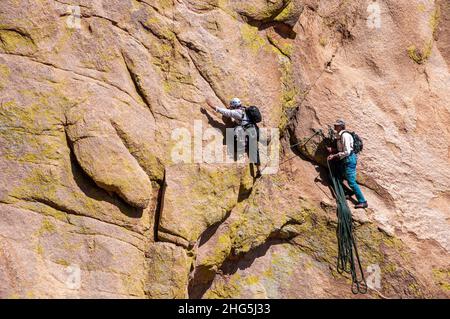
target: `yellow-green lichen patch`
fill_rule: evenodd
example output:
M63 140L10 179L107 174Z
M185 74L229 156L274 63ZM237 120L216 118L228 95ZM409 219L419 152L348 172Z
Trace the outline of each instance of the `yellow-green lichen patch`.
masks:
M9 69L8 65L2 64L0 64L0 77L4 80L5 80L10 76L11 72L10 67Z
M245 45L251 49L254 53L256 53L266 45L266 42L263 37L259 34L258 29L258 28L247 24L243 24L241 27L241 35Z
M373 223L368 223L357 226L355 230L355 237L357 241L360 257L363 264L363 268L373 265L380 267L382 279L382 288L387 293L400 293L408 296L423 297L423 287L420 282L416 279L412 271L407 265L411 264L411 259L407 249L402 242L398 238L390 236L380 230ZM397 288L399 285L407 287L404 291L399 292Z
M300 208L302 203L291 202L289 205L282 206L284 203L266 202L266 196L265 189L261 189L259 184L246 201L242 201L234 208L233 213L234 219L229 226L229 236L232 242L232 252L236 255L243 254L263 244L270 238L274 236L289 238L292 234L291 229L285 229L283 226L290 222L294 224L302 222L304 213ZM272 177L268 177L267 183L270 183L274 187L278 187L275 181L279 178L275 175ZM283 214L273 209L273 206L283 210Z
M55 225L50 225L53 218L62 221L67 222L67 212L77 211L84 215L92 216L103 217L105 208L104 203L101 198L97 199L87 196L83 193L75 188L69 189L67 187L72 185L71 182L63 172L64 169L70 169L70 167L55 169L51 166L38 166L34 166L23 178L18 184L13 187L8 194L8 198L20 200L14 205L35 211L48 216L46 221L44 221L39 232L43 235L48 235L54 230ZM116 205L122 205L119 201ZM101 192L97 194L103 196ZM113 214L110 210L108 213ZM69 163L63 165L71 165ZM122 206L122 209L127 209Z
M176 37L173 31L167 25L167 24L155 15L154 15L150 17L144 23L145 27L150 29L159 37L163 39L171 41L175 40Z
M163 83L163 88L165 93L169 93L173 90L173 86L172 86L171 82L170 82L166 80Z
M273 46L273 50L276 54L280 54L290 58L293 52L293 45L290 40L280 39L278 37L270 35L266 35L269 42Z
M435 281L440 287L443 291L448 292L450 292L450 268L446 269L433 269L433 277Z
M52 128L56 130L62 131L62 127L57 127L61 122L62 112L56 108L54 104L61 105L56 101L59 97L55 97L51 92L40 92L29 90L20 90L19 94L28 101L19 103L14 100L10 100L4 103L0 111L0 118L5 125L22 128L29 131L34 134L40 134L44 130L48 130Z
M10 74L11 72L8 66L4 64L0 64L0 91L4 89L9 79ZM0 102L1 103L2 103L1 99ZM0 103L0 107L2 106Z
M0 29L0 46L4 48L5 51L11 53L20 52L24 50L30 51L35 51L36 47L30 37L23 34L15 30Z
M355 235L358 241L361 242L360 247L360 254L366 264L377 264L383 267L387 265L385 250L394 250L400 253L403 249L403 243L398 239L387 235L381 231L374 224L368 223L366 224L360 225L355 228ZM392 269L394 265L389 265L390 269ZM407 258L407 254L402 257Z
M174 1L172 0L159 0L157 3L160 8L163 9L168 9L173 7L174 5Z
M4 101L0 111L0 121L2 125L0 128L0 137L3 141L3 154L6 159L26 164L32 164L55 165L68 155L61 151L67 148L63 124L64 120L63 112L69 106L72 101L65 97L60 84L48 89L33 90L25 89L17 90L20 95L17 99L12 99Z
M19 185L15 187L10 191L9 195L14 198L33 198L38 194L35 194L38 189L40 195L46 198L51 198L56 196L58 181L57 177L53 174L50 173L46 170L38 167L31 170L29 174L23 179Z
M58 259L54 262L65 267L67 267L71 264L66 260L61 258L62 259Z
M436 38L436 35L438 28L440 20L440 9L439 5L436 5L436 7L433 11L430 18L429 24L432 31L433 38Z
M258 207L252 206L247 206L242 214L247 215L231 226L233 232L232 235L233 240L232 245L233 252L236 254L240 254L245 253L254 248L264 243L270 235L274 227L274 222L270 216L261 212Z
M56 227L55 226L48 218L44 218L41 225L40 229L38 231L37 235L40 236L53 233L56 231Z
M35 294L31 291L27 291L25 294L25 295L27 299L31 299L36 298Z
M295 1L290 1L288 5L275 17L274 21L280 21L282 22L288 19L295 13L296 5Z
M208 226L210 226L215 223L218 216L206 213L206 212L211 211L211 207L214 207L220 211L223 217L236 203L237 199L236 197L240 182L240 177L238 171L232 172L223 171L218 169L219 170L206 171L201 171L202 179L198 180L198 176L195 177L195 182L191 180L192 194L197 197L192 208L201 213ZM226 195L227 192L230 195Z
M247 285L255 285L259 283L260 281L260 279L255 275L250 275L245 278L244 283Z
M36 248L35 246L36 252L38 255L43 256L44 254L44 250L43 246L39 243L37 243Z
M202 266L208 268L212 268L220 266L227 257L229 256L231 248L231 240L228 234L223 234L219 236L219 237L214 248L202 262Z
M334 264L337 256L337 241L334 226L330 224L327 220L316 213L315 212L307 211L305 215L305 221L301 225L297 225L296 228L297 233L299 234L293 241L298 248L308 254L313 256L316 260L329 263L330 264Z
M214 282L213 286L206 292L203 298L210 299L222 299L237 298L240 296L242 288L241 275L239 274L235 274L229 278L222 278L218 281Z
M181 165L169 168L167 174L168 186L165 198L170 201L169 205L166 209L167 213L162 221L163 227L170 227L172 231L186 239L196 241L205 229L223 220L225 217L233 208L237 204L241 182L242 168L227 166L218 167L194 165ZM191 200L187 203L179 192L189 192ZM170 222L171 218L180 219L184 222L176 223ZM175 189L171 185L176 185Z
M274 277L274 270L272 266L272 265L264 271L262 275L263 275L264 278L269 279L273 279Z
M407 50L408 55L414 62L418 64L422 64L426 62L431 55L432 52L433 40L429 40L422 49L418 49L415 45L411 45Z
M144 286L142 278L142 269L137 262L130 270L129 268L129 273L121 275L121 279L123 288L128 295L143 297L145 294L144 290Z
M426 11L426 8L425 4L421 3L417 6L417 10L422 13Z
M281 78L282 93L281 98L281 114L278 127L282 133L285 130L288 124L288 113L292 109L297 107L299 89L295 84L292 62L286 58L280 58L280 70L282 75Z
M216 8L220 8L222 11L226 13L231 17L235 19L237 19L239 15L237 11L235 9L234 11L231 5L230 7L230 1L228 0L215 0L215 6Z

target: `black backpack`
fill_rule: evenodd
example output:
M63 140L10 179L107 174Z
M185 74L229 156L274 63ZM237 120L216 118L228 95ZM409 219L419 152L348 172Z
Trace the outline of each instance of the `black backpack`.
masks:
M362 139L354 132L346 131L344 132L350 133L353 139L353 152L356 154L360 153L363 149L363 143Z
M250 106L246 108L245 107L245 111L248 119L252 124L256 124L262 121L262 116L260 110L255 106Z

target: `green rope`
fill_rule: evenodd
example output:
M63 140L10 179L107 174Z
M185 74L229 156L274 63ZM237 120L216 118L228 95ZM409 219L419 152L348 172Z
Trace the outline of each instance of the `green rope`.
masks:
M353 235L352 217L350 209L347 203L341 179L338 178L336 173L337 169L336 165L330 166L330 161L327 162L334 193L336 198L338 223L337 228L338 253L337 264L337 271L342 274L344 272L351 274L352 280L352 287L351 289L354 294L360 293L365 294L367 291L367 285L362 268L356 243L355 239ZM358 279L358 270L360 274Z

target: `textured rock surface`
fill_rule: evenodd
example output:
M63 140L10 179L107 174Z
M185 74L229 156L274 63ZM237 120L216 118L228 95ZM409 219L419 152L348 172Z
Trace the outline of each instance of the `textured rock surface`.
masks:
M316 136L304 146L291 151L289 143L306 142L313 132L341 117L364 138L365 148L360 157L359 179L370 204L370 209L354 212L356 234L364 266L377 265L381 270L381 287L361 297L450 297L450 129L450 8L448 1L396 0L376 1L266 0L176 0L69 0L1 0L0 7L0 298L68 297L191 298L277 298L350 297L350 278L334 271L337 253L333 199L326 183L320 137ZM225 103L234 96L261 107L264 117L263 126L279 128L282 145L280 170L275 174L253 179L245 164L175 163L172 156L176 142L170 137L174 129L185 129L195 137L194 121L224 131L225 125L218 116L201 112L206 97ZM380 7L380 28L371 25L374 3ZM69 6L80 6L79 29L69 11Z

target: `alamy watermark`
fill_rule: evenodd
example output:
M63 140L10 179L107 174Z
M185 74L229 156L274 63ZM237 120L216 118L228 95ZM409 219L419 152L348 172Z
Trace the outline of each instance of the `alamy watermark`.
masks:
M68 28L73 29L81 29L81 10L80 6L72 5L67 7L67 11L68 15L66 22Z
M381 27L381 12L380 5L376 2L372 2L372 3L368 5L367 10L368 15L367 22L367 27L370 29L380 29Z
M376 290L381 289L381 269L379 265L377 264L372 264L368 266L366 270L368 274L366 282L367 282L367 286L368 288Z
M65 283L66 287L72 290L76 290L80 289L81 285L81 270L79 265L75 264L66 267L65 270L66 278Z

